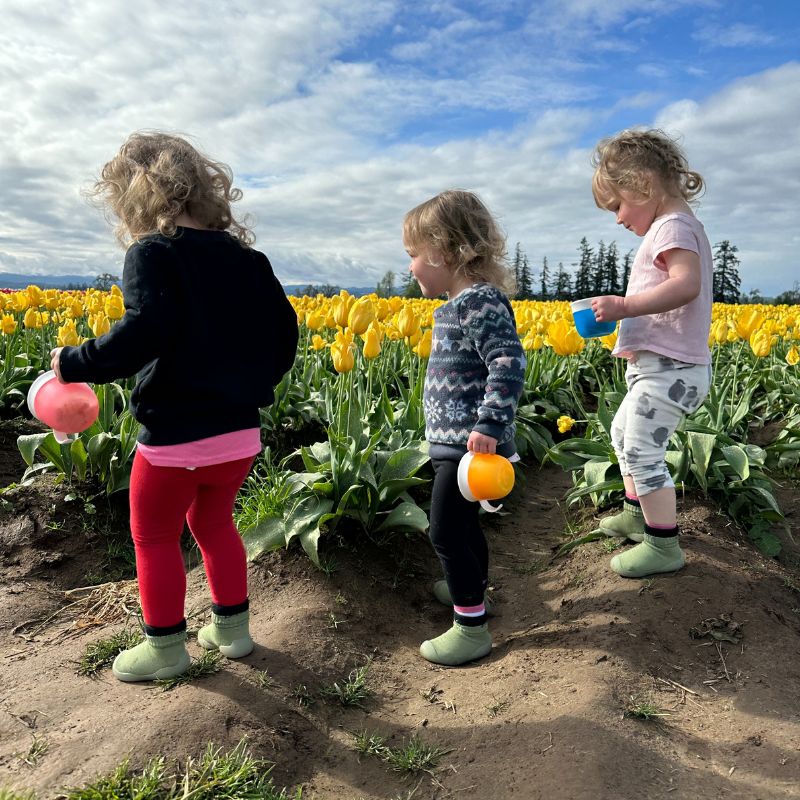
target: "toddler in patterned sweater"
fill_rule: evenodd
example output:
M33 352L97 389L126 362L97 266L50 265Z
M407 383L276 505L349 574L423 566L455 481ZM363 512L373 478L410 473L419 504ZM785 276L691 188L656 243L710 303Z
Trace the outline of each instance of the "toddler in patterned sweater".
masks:
M454 608L454 624L439 637L421 643L421 656L434 663L455 666L480 658L492 651L486 616L485 592L488 584L488 547L478 519L479 504L465 500L458 489L457 474L459 461L466 451L514 456L515 409L522 391L526 359L517 333L513 311L505 293L514 282L505 262L505 238L485 205L474 193L450 189L415 207L404 218L403 243L411 259L410 269L426 298L446 294L449 301L435 310L431 352L425 380L424 399L426 434L435 475L430 512L430 537L446 577L433 586L438 600Z

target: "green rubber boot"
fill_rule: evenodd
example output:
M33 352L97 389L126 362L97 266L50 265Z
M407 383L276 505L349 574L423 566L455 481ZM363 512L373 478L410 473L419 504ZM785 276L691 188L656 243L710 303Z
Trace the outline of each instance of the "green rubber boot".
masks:
M638 542L643 542L645 521L643 513L640 507L625 501L621 512L601 520L599 524L599 530L608 537L626 538Z
M655 537L644 533L643 542L613 557L610 563L611 568L622 577L639 578L653 574L673 572L682 568L685 563L685 557L679 546L678 537Z
M435 582L432 590L435 597L441 604L451 607L453 606L452 598L446 580L441 579ZM492 614L492 605L486 596L484 596L484 604L487 616Z
M222 616L212 612L212 620L211 624L200 629L197 635L198 642L205 650L217 650L228 658L240 658L249 654L254 650L254 644L249 633L249 610L234 615Z
M458 666L483 657L491 652L492 646L487 624L471 627L454 622L453 626L445 633L431 640L424 641L420 647L420 653L427 660L433 663L449 666Z
M146 635L145 641L132 648L119 652L112 665L112 672L117 679L124 682L146 681L170 678L183 674L190 666L191 660L185 647L186 631L164 636L154 636Z

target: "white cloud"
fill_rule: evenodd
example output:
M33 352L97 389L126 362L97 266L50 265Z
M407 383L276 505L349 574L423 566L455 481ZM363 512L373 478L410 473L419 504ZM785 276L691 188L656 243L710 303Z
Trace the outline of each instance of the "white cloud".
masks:
M537 268L546 254L551 264L574 262L580 238L616 240L623 252L639 243L595 207L590 192L589 142L620 109L650 109L671 99L642 81L623 94L592 85L594 59L612 44L631 50L630 35L676 7L665 0L538 2L523 27L504 31L501 20L488 25L456 3L421 4L413 16L405 4L383 0L279 0L266 4L238 0L221 6L208 0L160 5L148 0L133 6L117 0L30 4L5 0L0 53L0 271L95 274L118 271L123 257L101 215L81 200L80 191L132 130L153 127L190 133L205 152L230 164L244 195L240 211L255 214L258 240L284 281L373 286L386 270L406 270L399 229L405 211L440 190L457 185L480 193L502 221L512 246L520 240ZM660 111L654 123L683 134L690 161L706 177L709 189L699 212L714 242L727 237L740 247L742 281L768 294L789 287L795 278L800 66L791 64L731 84L710 98L673 102ZM485 120L478 134L465 122L472 114ZM392 39L369 39L375 31Z
M755 45L766 45L775 41L775 37L751 25L739 23L724 27L715 26L703 28L695 33L692 37L710 46L730 48L747 47Z

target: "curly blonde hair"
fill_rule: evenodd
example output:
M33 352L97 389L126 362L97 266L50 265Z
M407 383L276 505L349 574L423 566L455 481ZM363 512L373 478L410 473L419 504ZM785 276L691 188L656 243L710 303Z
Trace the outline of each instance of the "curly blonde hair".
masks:
M515 290L514 276L508 268L506 256L506 237L488 209L476 194L464 190L455 189L445 191L415 207L404 216L403 239L408 248L429 247L441 253L446 267L455 273L460 273L476 282L486 282L510 294Z
M650 199L654 192L654 177L658 184L668 195L690 201L702 194L705 184L700 174L689 169L685 156L677 142L663 131L657 129L643 130L628 129L599 142L592 157L592 164L595 168L592 183L593 196L598 207L608 209L617 203L619 190L633 191Z
M156 230L166 236L175 236L177 218L185 212L206 229L227 230L244 246L251 246L256 238L248 228L232 216L231 203L241 199L242 191L232 186L232 172L226 164L214 161L201 153L183 137L158 131L140 131L130 135L114 158L103 166L99 178L87 193L91 197L101 199L120 221L115 228L115 236L123 247Z

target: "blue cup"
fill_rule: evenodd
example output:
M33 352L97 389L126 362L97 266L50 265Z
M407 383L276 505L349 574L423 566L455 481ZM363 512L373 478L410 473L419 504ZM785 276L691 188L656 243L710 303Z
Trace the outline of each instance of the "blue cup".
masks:
M571 308L575 325L578 332L583 338L592 338L605 336L613 333L616 328L616 321L598 322L591 307L592 297L571 302Z

